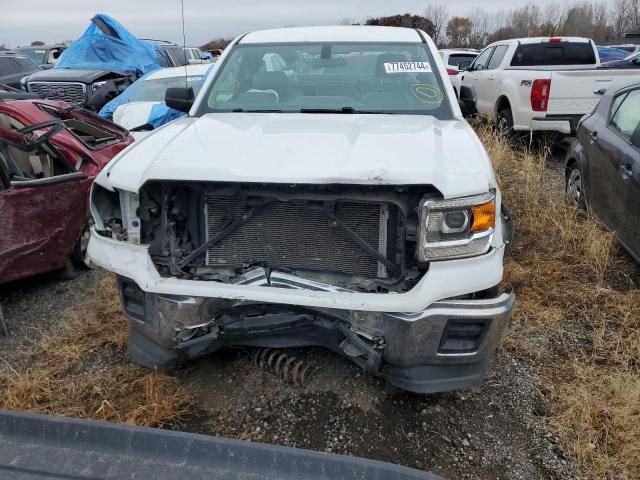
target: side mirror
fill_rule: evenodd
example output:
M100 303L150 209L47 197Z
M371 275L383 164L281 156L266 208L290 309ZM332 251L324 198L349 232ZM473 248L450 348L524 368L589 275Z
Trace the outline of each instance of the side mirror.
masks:
M462 61L458 66L458 70L462 72L463 71L470 71L471 61Z
M165 95L165 102L168 107L185 113L188 113L194 102L195 96L192 87L184 88L186 87L172 87L167 89Z
M634 63L638 65L640 65L640 56L636 56L633 60L633 64Z

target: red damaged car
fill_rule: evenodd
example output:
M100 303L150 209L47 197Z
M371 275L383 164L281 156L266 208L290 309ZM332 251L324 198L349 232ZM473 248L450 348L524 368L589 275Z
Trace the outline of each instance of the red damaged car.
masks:
M17 99L28 96L0 88L0 284L21 278L60 269L67 274L90 265L86 256L89 228L89 191L94 178L111 159L134 140L127 131L90 113L71 106L63 102L34 99Z

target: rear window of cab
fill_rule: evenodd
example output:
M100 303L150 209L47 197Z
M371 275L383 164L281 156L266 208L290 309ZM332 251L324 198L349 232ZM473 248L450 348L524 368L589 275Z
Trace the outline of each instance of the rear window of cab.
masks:
M511 62L511 66L515 67L534 66L579 65L587 65L596 63L595 50L590 42L572 42L560 41L558 42L550 42L530 44L522 44L518 46Z

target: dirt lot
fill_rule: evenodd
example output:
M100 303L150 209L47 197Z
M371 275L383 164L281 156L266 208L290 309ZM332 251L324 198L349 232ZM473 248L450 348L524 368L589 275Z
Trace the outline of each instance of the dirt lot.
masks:
M401 391L365 374L345 360L321 349L291 351L290 355L305 359L313 370L310 380L301 388L256 365L250 350L239 349L222 352L191 365L176 375L177 385L188 393L186 412L179 421L170 420L164 425L171 428L374 458L441 473L447 478L508 479L573 478L571 468L553 439L536 427L544 413L543 398L535 383L531 368L511 354L501 350L494 360L486 386L468 391L424 397ZM40 350L29 343L45 336L47 345L56 349L54 338L67 338L57 319L68 318L67 306L74 305L79 311L104 309L104 303L98 304L92 297L97 288L104 294L115 295L115 288L109 274L92 271L73 281L61 283L51 279L42 280L31 286L17 285L3 291L5 313L11 322L12 338L3 339L2 358L16 369L27 372L23 349ZM73 361L70 371L87 376L87 385L81 385L77 376L74 380L80 386L95 387L95 375L106 377L126 364L124 342L91 349ZM75 410L73 403L87 398L81 395L58 403L52 410ZM51 402L40 402L36 410L50 411ZM114 405L117 400L105 398Z
M638 350L638 321L637 268L616 248L611 236L561 203L562 171L559 163L545 162L541 156L515 152L484 131L482 137L491 152L507 201L514 214L518 236L507 266L507 280L517 288L518 304L503 346L495 356L485 386L465 391L431 396L411 395L367 375L343 359L323 350L294 350L288 354L304 359L313 371L305 386L296 386L255 363L252 350L231 350L212 355L171 376L130 365L126 358L126 322L121 313L112 276L94 271L64 284L50 276L1 288L0 297L13 334L0 340L0 407L136 423L373 458L440 473L446 478L501 479L638 478L639 412L637 366L631 360ZM615 396L620 385L627 385L624 395ZM614 300L618 306L598 314Z

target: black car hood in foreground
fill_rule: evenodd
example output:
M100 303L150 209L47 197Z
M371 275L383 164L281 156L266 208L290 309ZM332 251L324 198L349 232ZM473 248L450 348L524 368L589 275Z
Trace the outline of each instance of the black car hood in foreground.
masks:
M64 479L121 479L125 478L236 480L439 480L436 476L415 470L381 462L357 458L223 438L101 422L4 411L0 409L0 478L11 478L23 480Z
M90 84L104 76L126 76L116 72L112 72L108 70L94 70L53 68L51 69L37 72L29 76L28 82L55 81L62 82L70 82L75 81Z

